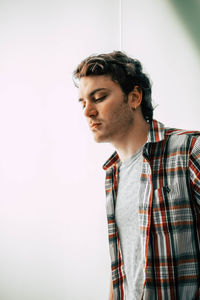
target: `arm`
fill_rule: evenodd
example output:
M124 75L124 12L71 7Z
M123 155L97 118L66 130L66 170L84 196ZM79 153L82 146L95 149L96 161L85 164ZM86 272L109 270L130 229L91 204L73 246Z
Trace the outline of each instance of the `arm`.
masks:
M190 178L194 196L198 205L200 206L200 138L197 138L197 139L193 144L189 162Z
M109 298L109 300L113 300L113 285L112 280L112 276L111 274L110 285Z

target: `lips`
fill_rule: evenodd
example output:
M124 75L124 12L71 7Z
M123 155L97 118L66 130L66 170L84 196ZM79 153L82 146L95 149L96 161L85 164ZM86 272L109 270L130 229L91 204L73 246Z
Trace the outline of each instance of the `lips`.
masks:
M101 124L102 123L93 122L91 123L90 124L90 128L93 130L98 128Z

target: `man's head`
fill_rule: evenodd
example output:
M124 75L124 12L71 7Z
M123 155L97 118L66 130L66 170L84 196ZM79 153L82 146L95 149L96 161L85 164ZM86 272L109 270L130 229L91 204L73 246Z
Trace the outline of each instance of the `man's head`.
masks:
M130 58L125 54L119 51L115 51L111 53L90 56L81 62L80 64L74 72L74 78L76 82L77 78L79 80L84 77L106 75L110 77L112 81L118 84L125 95L127 96L133 91L135 86L142 92L141 110L144 118L147 122L151 121L153 117L153 109L151 95L151 84L149 79L147 75L143 73L141 64L138 60Z

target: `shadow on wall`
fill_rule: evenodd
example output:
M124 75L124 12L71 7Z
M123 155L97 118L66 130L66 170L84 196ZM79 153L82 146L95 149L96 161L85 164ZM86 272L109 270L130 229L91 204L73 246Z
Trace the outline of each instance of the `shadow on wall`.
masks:
M170 0L170 4L172 5L175 10L177 14L181 19L184 25L189 32L194 41L194 43L198 49L198 50L200 54L200 1L198 0Z

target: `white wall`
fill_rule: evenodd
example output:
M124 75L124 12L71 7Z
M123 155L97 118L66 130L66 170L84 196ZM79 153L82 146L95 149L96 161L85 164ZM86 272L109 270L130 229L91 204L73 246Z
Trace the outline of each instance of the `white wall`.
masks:
M147 0L136 1L128 0L123 0L122 13L122 47L128 54L139 59L143 62L144 68L151 78L153 83L153 96L154 104L158 106L155 110L155 118L161 121L166 125L181 128L200 130L199 114L200 104L199 98L200 70L200 48L196 47L196 44L192 34L179 13L175 10L174 1L181 6L181 1L167 0L164 1L156 0L151 1ZM192 0L191 2L191 10L196 8L192 8L195 2ZM200 15L200 5L197 6L198 10ZM182 0L183 7L186 1ZM194 21L191 18L190 22ZM199 18L198 23L200 27Z
M98 300L107 299L110 274L104 194L104 173L101 166L113 149L108 145L94 143L77 101L77 92L72 83L72 72L81 59L92 53L109 52L120 48L120 4L119 0L86 1L2 0L0 6L0 185L0 300ZM172 126L200 129L198 118L199 105L197 90L200 74L199 53L193 45L193 41L167 0L140 1L122 0L122 50L142 61L153 82L153 96L158 107L155 113L156 118Z
M90 136L77 99L77 92L72 82L72 72L80 61L87 55L97 52L108 52L118 47L119 41L118 33L119 13L115 0L111 1L44 1L24 1L15 0L0 2L0 86L0 227L0 300L51 300L102 299L106 298L110 275L104 195L104 173L101 167L105 156L101 148L97 147ZM112 14L113 21L110 25L110 14Z

